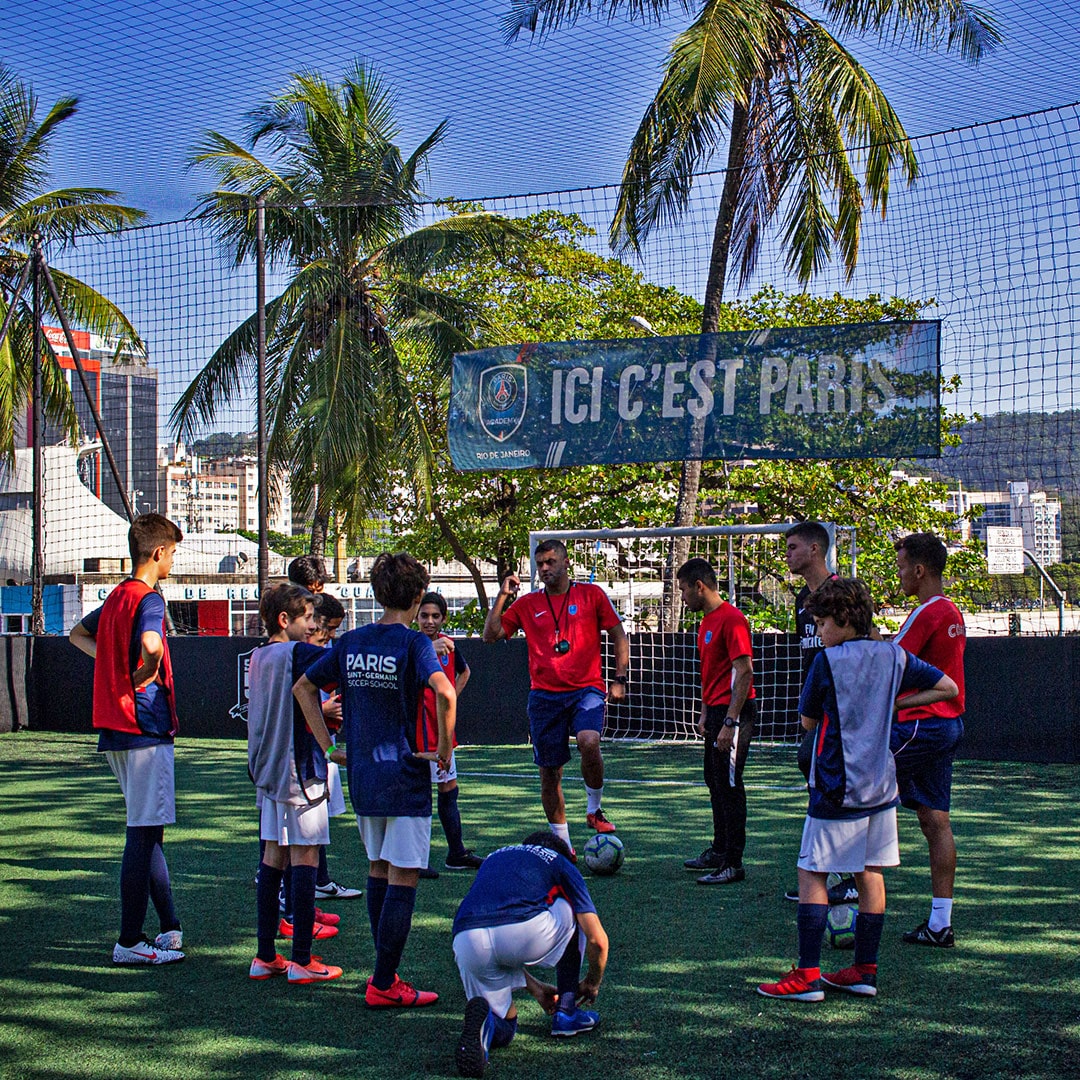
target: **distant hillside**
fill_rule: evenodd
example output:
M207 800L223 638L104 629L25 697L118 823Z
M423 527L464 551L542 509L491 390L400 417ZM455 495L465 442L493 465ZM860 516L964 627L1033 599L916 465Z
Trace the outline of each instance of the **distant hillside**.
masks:
M920 462L948 477L960 479L965 487L977 490L1001 489L1009 480L1030 482L1034 489L1056 490L1065 495L1080 495L1080 409L1056 413L999 413L962 428L962 445L947 449L940 460Z

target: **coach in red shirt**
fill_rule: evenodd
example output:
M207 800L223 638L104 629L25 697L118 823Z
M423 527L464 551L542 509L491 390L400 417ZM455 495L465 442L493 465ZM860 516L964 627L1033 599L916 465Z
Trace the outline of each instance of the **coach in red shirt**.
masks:
M902 805L915 810L928 843L932 888L931 914L927 920L902 936L906 943L945 948L953 947L952 910L957 851L950 820L952 763L964 730L962 717L965 707L964 654L966 635L963 617L958 608L944 596L942 579L948 552L942 540L930 533L909 534L895 544L898 575L903 593L918 599L918 606L908 617L893 642L947 674L960 689L957 698L933 705L906 709L900 697L891 741Z
M552 831L570 845L561 780L564 765L570 760L569 737L572 732L577 742L588 799L587 825L598 832L616 831L602 810L603 764L600 742L605 712L605 695L615 702L626 698L629 643L619 617L606 593L596 585L571 581L566 547L556 539L540 542L533 553L543 589L520 597L507 607L520 588L520 579L513 573L506 577L485 622L483 640L490 643L509 638L520 629L527 641L531 687L528 714L535 761L540 770L542 803ZM601 668L601 631L609 633L615 650L615 671L611 684L605 684Z
M712 807L714 835L713 844L698 857L684 862L686 869L710 871L697 879L701 884L728 884L745 880L743 857L746 839L746 795L742 776L757 718L749 625L744 615L719 595L715 570L706 560L694 557L678 568L677 578L683 603L689 611L704 612L697 636L701 667L702 705L697 731L704 736L704 779L709 790Z

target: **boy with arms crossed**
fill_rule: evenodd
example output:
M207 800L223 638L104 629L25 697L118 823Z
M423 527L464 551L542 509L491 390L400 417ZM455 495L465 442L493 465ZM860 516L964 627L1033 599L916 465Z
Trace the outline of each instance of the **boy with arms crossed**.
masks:
M410 628L430 579L425 568L408 553L381 553L372 565L371 582L375 598L385 609L380 621L348 631L297 682L293 690L312 728L321 723L320 689L341 688L350 795L369 860L368 909L376 955L375 972L366 985L365 1000L369 1008L427 1006L437 1001L437 993L417 990L398 976L397 970L410 930L420 869L428 864L431 827L431 759L448 768L455 720L456 693L443 671L430 640ZM418 753L414 745L419 693L426 684L436 692L438 720L438 747L434 753Z
M181 926L174 907L168 870L162 847L164 826L175 823L174 740L177 728L172 669L165 629L166 605L154 586L168 577L181 532L173 522L159 514L144 514L133 520L128 536L133 576L114 588L101 608L84 617L70 632L69 641L94 660L93 725L99 732L98 751L103 752L124 796L127 813L126 841L121 867L121 931L113 952L114 964L167 964L183 960ZM149 899L158 913L161 931L151 944L142 932Z
M706 613L698 628L697 641L701 662L702 706L697 727L705 742L704 777L710 794L713 822L713 844L698 857L684 861L685 869L708 871L696 880L703 884L728 884L746 879L742 861L746 838L746 794L742 777L757 718L749 625L745 617L718 593L716 573L706 560L694 557L678 568L677 579L683 603L688 610Z
M956 847L949 816L953 759L964 730L962 717L965 709L964 654L966 635L964 620L958 608L943 595L942 579L948 554L942 541L929 532L909 535L895 544L898 574L903 592L918 599L918 606L908 617L893 642L943 671L957 684L960 693L952 700L918 707L902 697L893 726L892 744L902 805L915 810L928 843L932 888L932 903L929 919L902 936L904 943L947 948L955 946L952 924L953 890L956 866Z
M899 865L896 822L897 784L889 740L896 697L909 690L913 706L953 699L959 690L949 677L894 644L871 640L873 606L867 587L859 580L840 578L823 584L807 602L825 649L812 664L799 704L803 728L817 732L809 784L810 797L798 862L800 896L797 919L799 963L779 982L758 985L762 996L815 1002L824 999L823 985L861 996L876 996L877 956L883 926L886 902L883 867ZM820 973L820 957L828 910L827 873L854 873L859 895L854 964L831 974Z
M309 730L290 691L299 675L325 652L307 640L315 628L312 595L300 586L283 584L266 591L259 609L270 641L252 654L249 667L248 742L249 772L261 797L260 836L264 844L257 886L257 952L248 975L257 981L287 972L288 982L304 984L340 978L342 970L310 955L315 926L315 888L320 845L329 843L327 804L327 761L344 762L344 754L335 750L320 711ZM287 962L276 952L275 939L278 928L278 897L286 864L290 865L292 912L292 962ZM320 927L321 938L336 935L336 927Z
M431 763L432 780L437 784L438 815L448 843L448 854L444 864L447 870L477 869L484 860L464 846L460 813L458 807L458 788L455 755L451 753L449 769L443 771L435 761ZM440 593L430 592L423 597L416 619L422 633L431 640L443 670L459 696L469 679L470 669L454 646L453 639L441 633L448 611L445 598ZM424 687L421 699L417 730L417 748L422 751L436 751L438 738L436 695L430 687ZM421 877L438 877L437 872L429 870Z
M607 962L608 940L583 877L570 860L570 849L562 839L543 831L528 835L521 844L498 849L486 859L453 919L453 949L467 998L463 1027L456 1050L456 1062L460 1076L481 1077L491 1048L509 1045L517 1030L517 1011L511 997L514 989L525 987L552 1018L551 1035L565 1037L591 1030L600 1022L597 1012L577 1006L595 1003ZM533 966L554 967L558 984L554 986L538 981L529 970ZM589 959L586 978L580 979L582 957Z

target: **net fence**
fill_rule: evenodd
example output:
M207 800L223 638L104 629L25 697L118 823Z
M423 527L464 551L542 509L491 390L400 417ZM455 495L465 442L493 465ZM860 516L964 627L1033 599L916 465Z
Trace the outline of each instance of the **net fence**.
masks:
M795 743L801 733L796 712L803 674L799 640L794 634L794 589L784 559L788 523L771 526L704 527L693 530L615 530L531 534L530 549L544 539L561 539L566 544L575 581L585 581L602 586L622 618L630 640L630 688L626 702L608 702L605 735L610 738L685 741L698 739L695 727L700 709L700 664L696 632L702 614L688 611L680 602L675 573L687 558L703 558L715 569L719 591L745 614L751 624L755 689L759 707L758 741L786 744ZM833 540L828 564L839 573L851 575L857 548L855 531L849 528L828 526ZM603 638L604 673L611 674L614 660L610 639ZM533 588L541 587L534 575Z
M216 635L249 627L255 604L258 529L254 370L244 351L256 303L256 271L250 250L239 260L207 220L192 219L46 245L44 256L57 277L76 278L122 311L140 336L137 345L73 315L76 342L121 475L117 483L105 460L55 311L45 306L46 364L58 372L59 387L45 426L43 559L47 632L62 633L128 568L121 487L136 511L157 510L175 519L186 533L170 586L180 629ZM948 406L972 419L939 461L896 464L910 473L935 470L948 480L951 504L976 539L992 524L1020 525L1031 549L1049 568L1067 596L1065 630L1075 629L1073 560L1080 559L1080 457L1075 452L1080 415L1072 346L1077 330L1073 283L1080 278L1080 217L1074 180L1080 108L1067 107L915 139L921 177L912 187L893 186L886 216L865 218L858 265L850 281L838 265L827 266L812 282L813 295L879 296L929 301L924 317L941 319L943 373L957 382ZM666 308L634 312L660 324L679 307L679 296L701 299L723 173L696 176L689 205L679 224L654 232L631 267L646 281L675 292L641 294ZM6 632L25 632L33 547L29 403L25 378L10 376L14 446L0 468L0 559ZM341 330L317 285L270 323L271 391L292 422L326 406L336 389L360 417L383 400L345 365L328 383L306 382L288 367L289 317L328 335ZM606 238L619 192L615 186L482 199L471 206L519 220L554 212L578 219L593 232L574 234L578 248L610 259ZM1057 632L1059 621L1034 577L992 580L973 603L969 623L988 633ZM271 497L272 574L300 549L318 509L312 490L298 490L283 461ZM298 209L268 206L268 231L309 233L346 250L371 216L371 206ZM780 240L768 236L743 299L759 290L801 291L787 272ZM271 304L295 293L303 271L282 243L268 266L267 295ZM415 500L414 490L404 485L375 516L379 543L392 546L401 501ZM175 409L203 375L203 391L183 438L179 437ZM367 252L354 250L360 291L384 287ZM404 227L442 222L458 208L423 203ZM396 437L396 416L387 411L354 438ZM10 340L25 371L28 322L22 307ZM373 327L356 325L337 341L346 357L351 333L371 335ZM15 258L4 268L5 301L13 295ZM408 329L407 303L389 312L398 329ZM470 582L457 552L446 552L462 582ZM339 576L348 585L346 567L359 552L348 550ZM215 382L204 375L215 357L220 369ZM477 561L498 565L494 552L481 552ZM544 267L536 267L536 290L544 288ZM613 527L630 523L623 518L598 522ZM428 394L434 412L444 397Z

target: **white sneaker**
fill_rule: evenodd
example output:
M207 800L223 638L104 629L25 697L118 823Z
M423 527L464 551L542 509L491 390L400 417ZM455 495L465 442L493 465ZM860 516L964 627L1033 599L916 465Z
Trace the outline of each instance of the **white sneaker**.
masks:
M183 945L183 932L181 928L160 933L155 938L153 943L155 947L169 951L176 951L181 949Z
M185 954L180 951L162 948L145 940L127 948L118 943L114 946L113 955L113 963L121 965L162 964L174 963L184 960Z
M347 888L331 880L324 885L317 885L315 891L316 898L325 898L346 899L360 897L363 890Z

